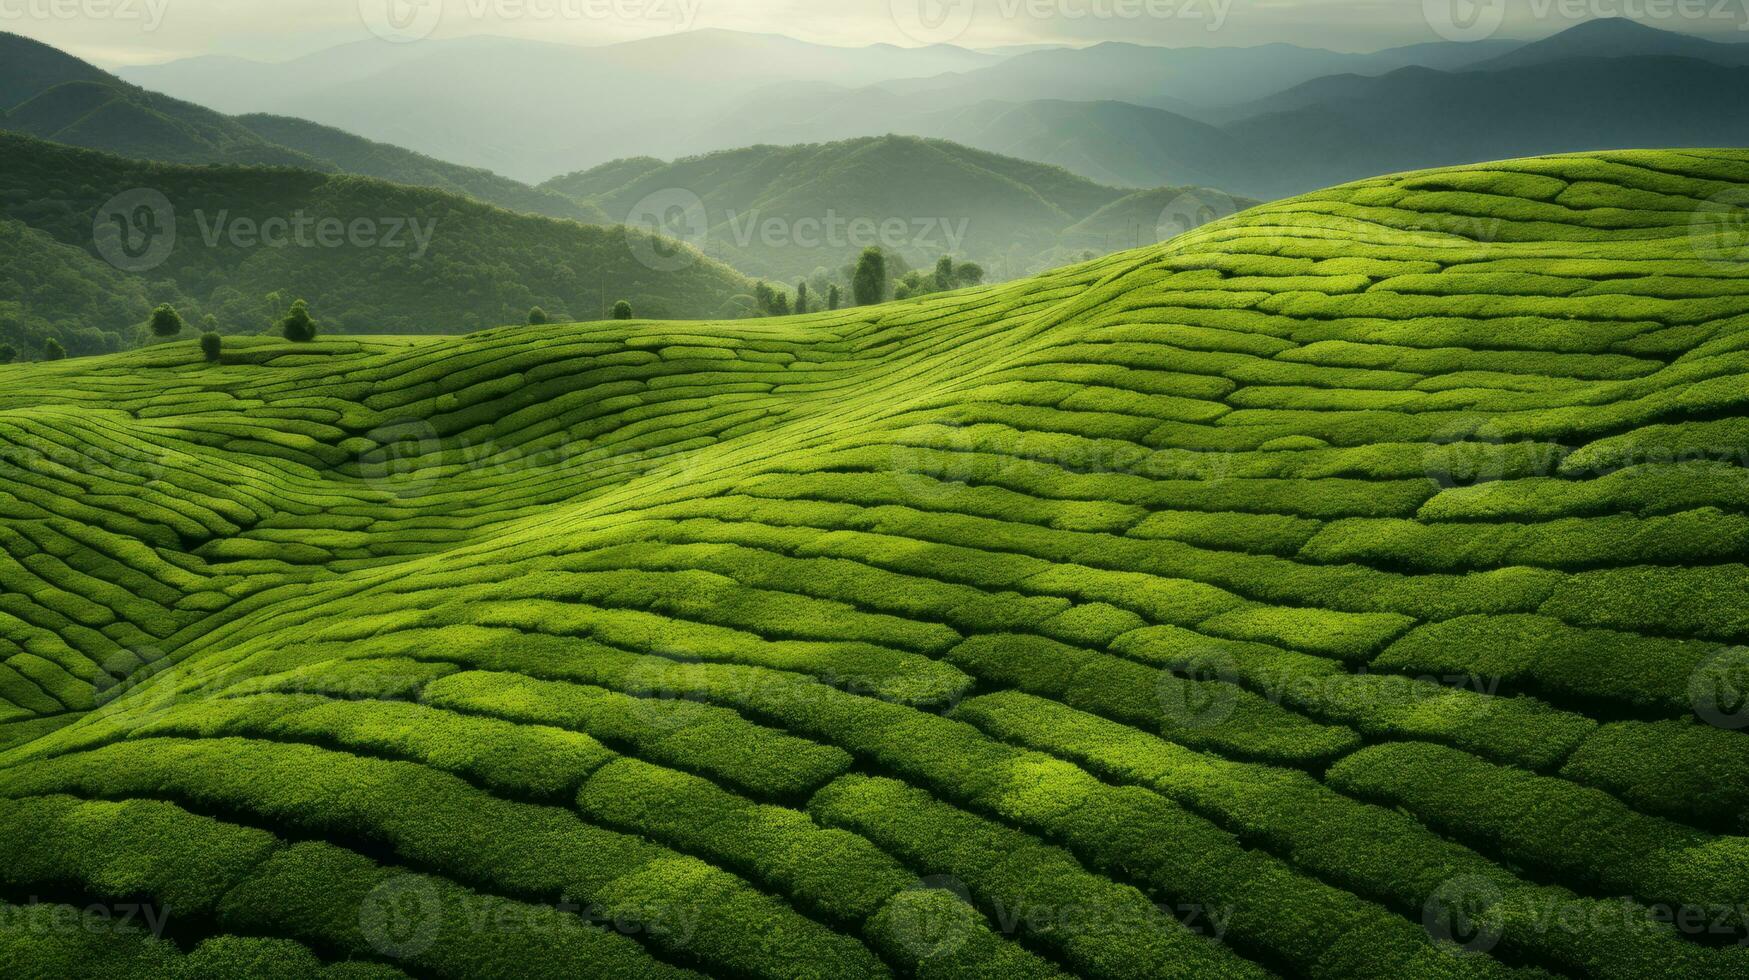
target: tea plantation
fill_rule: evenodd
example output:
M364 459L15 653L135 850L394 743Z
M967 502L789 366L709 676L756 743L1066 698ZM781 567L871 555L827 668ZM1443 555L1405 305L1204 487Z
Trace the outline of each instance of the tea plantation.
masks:
M1740 977L1749 975L1749 711L1742 702L1749 635L1749 195L1749 151L1685 151L1552 157L1375 179L1251 210L1166 243L1006 285L804 317L727 323L615 322L508 328L456 338L227 339L218 364L193 345L0 369L0 957L7 976L656 977Z

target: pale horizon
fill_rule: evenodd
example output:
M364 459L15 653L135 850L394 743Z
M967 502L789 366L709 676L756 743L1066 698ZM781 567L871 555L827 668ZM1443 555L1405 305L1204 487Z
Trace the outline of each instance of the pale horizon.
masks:
M1029 45L1088 46L1111 40L1162 47L1250 47L1276 43L1357 53L1451 39L1429 23L1440 16L1486 18L1491 4L1454 0L1449 14L1439 1L1398 3L1363 0L946 0L676 0L294 0L239 9L224 0L0 0L0 29L46 43L107 68L150 65L207 55L280 63L353 42L379 40L385 23L410 23L423 40L499 37L592 47L703 30L778 35L809 43L840 47L949 45L981 51ZM1529 41L1558 33L1579 23L1632 11L1622 0L1491 0L1505 5L1488 37ZM1629 18L1650 27L1724 41L1749 41L1749 0L1733 0L1666 16ZM76 18L59 15L64 10L84 11Z

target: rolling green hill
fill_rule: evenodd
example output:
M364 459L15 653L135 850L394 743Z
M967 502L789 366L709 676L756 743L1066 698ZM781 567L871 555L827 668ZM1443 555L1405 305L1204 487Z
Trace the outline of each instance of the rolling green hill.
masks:
M0 169L7 174L0 215L80 252L57 259L79 269L71 278L41 262L11 269L12 288L21 288L19 316L36 324L76 319L78 328L106 333L126 348L156 302L174 302L191 323L210 312L224 333L254 333L270 327L294 298L307 298L330 330L378 333L460 332L522 321L535 304L556 314L597 315L622 298L643 315L660 318L719 315L752 288L749 280L720 264L703 259L668 271L638 258L680 246L638 232L514 213L440 191L304 170L245 167L188 167L135 161L0 132ZM102 263L94 232L101 210L120 195L142 188L159 192L170 211L161 224L175 233L161 262L123 277ZM41 345L25 326L11 326L0 307L0 341L33 351ZM267 221L302 221L305 229L286 226L262 238ZM319 220L337 224L335 235L317 234ZM361 220L366 234L354 236L350 227Z
M689 193L703 205L703 231L689 239L705 252L749 274L792 283L819 270L837 271L866 247L879 244L911 267L928 268L944 253L976 262L1007 279L1057 266L1089 249L1102 254L1127 246L1156 241L1165 201L1180 195L1223 194L1187 187L1140 192L1101 185L1057 167L973 149L947 141L890 135L823 144L746 147L666 163L647 157L622 160L554 179L541 186L603 211L613 221L639 220L650 203ZM1067 236L1072 227L1109 207L1125 215L1121 237L1114 239L1105 231ZM1151 214L1138 214L1141 204L1158 201ZM1230 199L1222 216L1235 209Z
M232 341L218 366L187 345L0 371L0 960L26 975L231 976L270 962L298 975L482 977L1740 977L1749 970L1740 910L1749 899L1749 739L1741 696L1749 622L1749 503L1743 453L1749 391L1749 267L1741 220L1749 151L1569 155L1377 178L1254 209L1172 240L1024 281L803 318L715 323L612 322L495 330L464 337ZM78 910L120 900L172 913L166 942Z

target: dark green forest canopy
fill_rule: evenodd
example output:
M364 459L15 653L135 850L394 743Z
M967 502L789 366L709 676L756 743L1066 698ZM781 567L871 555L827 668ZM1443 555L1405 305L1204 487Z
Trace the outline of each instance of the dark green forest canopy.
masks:
M640 253L665 254L675 246L653 242L647 233L514 213L439 191L296 169L152 164L67 147L0 132L0 168L6 175L0 206L10 242L28 233L19 224L84 253L46 257L59 267L12 333L25 337L54 325L73 325L80 354L104 349L90 330L113 336L119 346L132 346L135 328L158 302L172 302L192 320L212 313L225 333L258 333L300 295L336 330L378 333L454 333L521 321L532 304L579 319L600 317L621 296L652 317L710 316L728 309L731 298L749 292L751 283L725 266L704 259L669 270L639 260ZM121 279L99 258L93 234L98 213L112 198L144 188L161 195L175 217L175 246L161 263ZM265 245L257 231L278 220L286 247ZM152 301L135 306L142 293Z

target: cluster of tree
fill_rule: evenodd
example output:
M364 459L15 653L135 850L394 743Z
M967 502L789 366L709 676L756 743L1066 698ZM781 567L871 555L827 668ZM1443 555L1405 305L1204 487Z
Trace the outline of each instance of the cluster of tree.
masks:
M153 311L148 325L153 336L163 339L173 338L181 334L187 325L176 308L168 303L157 306ZM299 299L282 325L286 338L296 340L313 339L316 325L310 320L305 302ZM216 331L216 318L208 313L203 319L203 325L207 328L198 341L205 360L216 363L221 360L223 343L221 335ZM291 324L295 317L298 323Z
M985 274L983 267L973 262L955 263L950 256L941 256L933 272L929 273L913 270L902 275L898 280L894 290L894 298L903 299L982 284Z
M286 314L277 323L279 331L287 340L295 342L309 342L314 340L319 330L319 326L309 312L307 300L299 299L292 303ZM162 339L170 339L179 336L187 326L178 311L173 305L166 303L158 306L153 310L148 323L151 334ZM218 337L215 318L209 313L203 320L203 326L207 328L202 339L203 349L206 343L206 337Z
M39 350L39 359L45 361L61 360L69 356L66 348L56 337L49 337L44 340ZM12 364L19 359L19 352L17 348L7 343L0 343L0 365Z
M528 325L535 326L558 322L566 322L567 318L563 317L555 318L547 313L541 306L534 306L529 311L526 321ZM629 320L633 318L633 305L627 300L622 299L616 302L612 308L612 318L618 320Z
M319 326L310 313L306 300L298 299L277 323L278 332L288 340L295 342L313 342L319 331ZM187 329L187 323L174 304L162 303L153 308L144 325L143 332L160 341L174 340ZM200 348L207 361L220 362L224 337L218 332L216 317L207 313L202 319L203 332L199 339ZM45 361L60 360L69 356L68 349L57 336L44 338L39 350L39 359ZM13 363L19 356L18 348L9 343L0 343L0 364Z
M875 246L863 252L851 273L852 294L857 305L870 305L881 302L890 297L899 300L978 285L983 282L985 271L980 265L970 262L956 263L951 256L941 256L932 272L895 267L894 257Z
M742 298L740 315L754 317L781 316L840 309L846 288L854 306L874 305L890 299L903 299L982 284L986 273L982 266L971 262L955 262L951 256L942 256L930 272L907 268L902 257L878 247L869 247L835 277L822 267L811 278L799 281L792 295L766 282L757 283L752 294Z
M761 280L754 286L753 299L761 316L786 316L793 313L788 293Z

